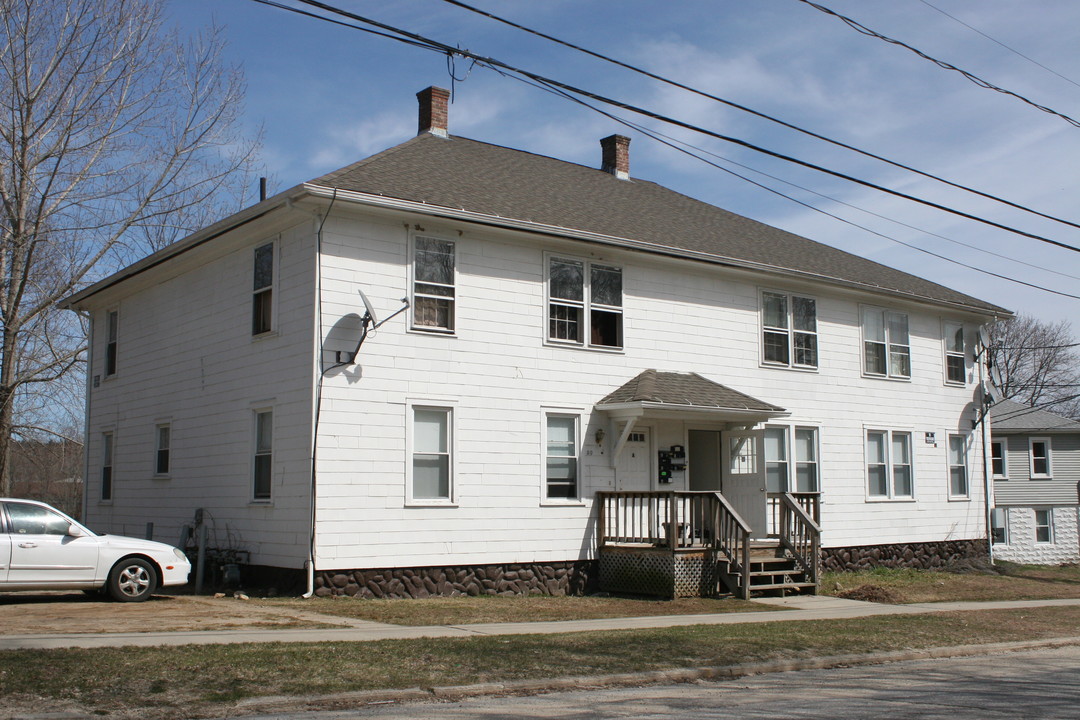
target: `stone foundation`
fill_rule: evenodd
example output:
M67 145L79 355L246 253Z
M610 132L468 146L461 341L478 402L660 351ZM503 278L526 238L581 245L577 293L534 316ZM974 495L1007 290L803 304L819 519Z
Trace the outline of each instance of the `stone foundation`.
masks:
M570 561L568 562L511 564L475 566L322 571L315 573L315 595L320 596L348 596L360 598L424 598L433 596L490 595L581 595L595 590L595 561Z
M959 560L984 558L988 556L987 541L983 539L949 541L832 548L822 548L822 569L826 571L855 571L878 567L898 568L903 567L922 569L939 568Z

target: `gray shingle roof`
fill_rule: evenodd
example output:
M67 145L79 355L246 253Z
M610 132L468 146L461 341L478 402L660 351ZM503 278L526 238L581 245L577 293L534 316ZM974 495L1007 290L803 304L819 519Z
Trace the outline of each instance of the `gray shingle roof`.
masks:
M601 170L459 137L442 138L426 133L383 152L316 179L311 184L517 220L653 244L659 251L672 250L706 254L718 261L740 265L761 266L894 292L997 314L1010 314L1007 310L918 277L735 214L641 179L621 180Z
M1037 409L1011 400L1001 400L991 407L990 412L992 433L1002 433L1013 434L1035 432L1080 432L1080 422L1069 419L1041 409Z
M695 373L658 372L654 368L644 371L601 400L596 406L602 409L606 405L619 405L638 402L699 408L759 411L769 413L784 413L784 408L765 402L707 379Z

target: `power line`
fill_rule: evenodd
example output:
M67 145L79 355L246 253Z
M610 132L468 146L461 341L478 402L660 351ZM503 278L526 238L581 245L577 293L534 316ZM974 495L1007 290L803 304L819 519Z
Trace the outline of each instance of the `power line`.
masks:
M629 103L617 100L510 65L506 63L459 48L314 0L297 0L299 2L392 32L400 34L411 40L429 44L431 49L470 59L484 66L520 75L602 103L753 150L760 153L920 204L1006 231L1080 253L1080 248L1036 234L1025 231L928 200L892 189L756 145L744 140L712 131ZM270 0L254 0L252 1L288 10L293 9Z
M1069 116L1037 103L1015 92L1002 88L952 64L935 58L908 44L890 37L881 34L859 23L851 18L838 13L825 6L819 4L810 0L797 0L826 14L836 17L853 29L861 33L904 48L944 69L956 72L980 87L993 90L1016 98L1025 103L1039 110L1059 117L1075 127L1080 127L1080 122Z
M987 34L936 6L926 0L918 0L927 6L989 40L1035 65L1072 84L1080 88L1080 84L1060 73Z
M1080 224L1065 220L991 194L962 185L933 174L887 158L820 134L776 117L646 70L642 68L550 35L457 0L442 0L449 4L580 52L658 81L745 112L830 144L942 183L1041 217L1080 229Z

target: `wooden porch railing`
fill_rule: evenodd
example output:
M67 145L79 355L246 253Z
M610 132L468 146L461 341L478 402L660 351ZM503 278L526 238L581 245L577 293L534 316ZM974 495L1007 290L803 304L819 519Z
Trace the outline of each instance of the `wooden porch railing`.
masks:
M744 598L749 597L750 549L750 528L723 496L714 492L599 492L596 497L599 509L598 546L642 546L665 547L673 551L700 549L711 550L728 563L728 574L737 576L740 593Z
M779 538L781 546L803 568L807 580L816 584L819 580L820 570L820 527L816 517L807 510L806 505L791 493L781 493L779 500ZM815 494L814 508L818 507Z
M769 492L767 496L767 532L770 537L780 537L781 514L783 505L783 497L788 496L798 503L813 520L820 527L820 493L814 492Z

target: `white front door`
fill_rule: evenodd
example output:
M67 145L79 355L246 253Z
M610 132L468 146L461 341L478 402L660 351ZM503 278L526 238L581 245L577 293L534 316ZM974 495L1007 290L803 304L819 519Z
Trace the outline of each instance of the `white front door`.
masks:
M722 493L751 529L751 537L762 538L767 537L767 496L764 452L763 431L757 430L738 430L722 432L723 466L724 471Z
M631 431L616 464L616 491L647 491L651 490L652 466L648 429Z

